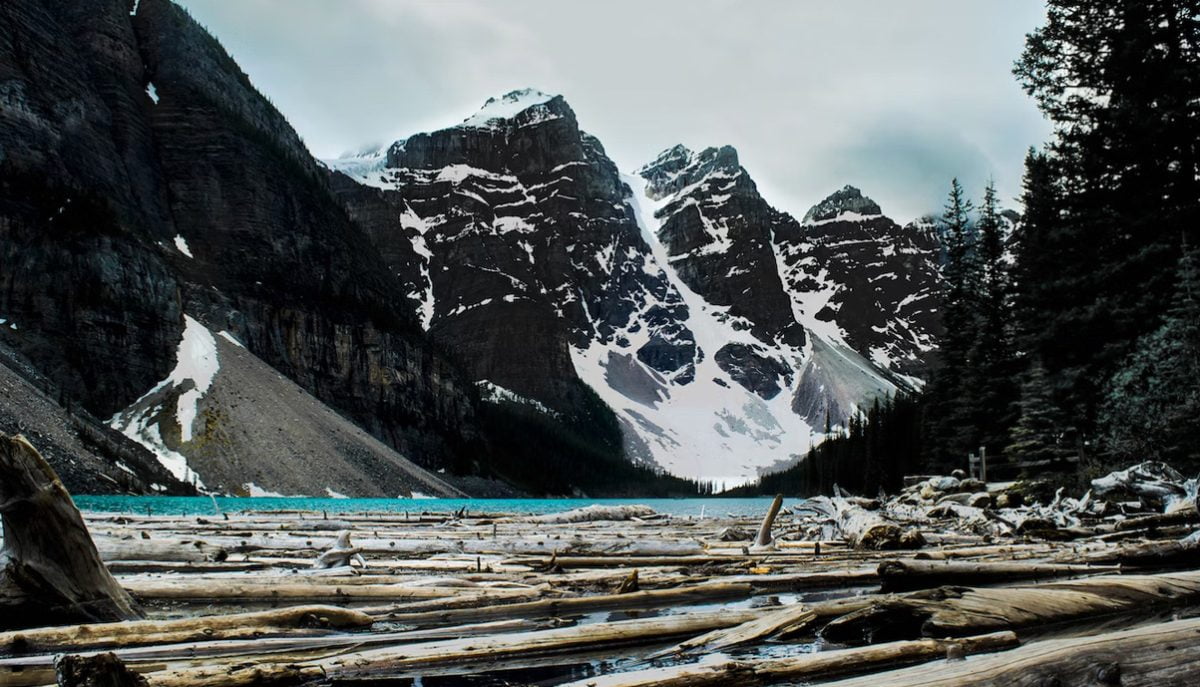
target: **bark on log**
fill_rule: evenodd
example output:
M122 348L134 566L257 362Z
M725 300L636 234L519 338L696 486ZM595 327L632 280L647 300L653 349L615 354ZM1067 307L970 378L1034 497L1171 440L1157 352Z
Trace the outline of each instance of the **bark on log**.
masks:
M104 566L80 514L67 491L51 467L23 436L10 436L0 433L0 513L3 523L4 547L0 554L0 630L70 622L122 620L142 617L140 611Z
M825 684L823 687L1034 687L1095 687L1099 685L1119 685L1123 687L1162 687L1170 685L1193 685L1200 670L1200 619L1188 619L1129 630L1086 637L1040 641L998 654L974 657L965 661L940 662Z

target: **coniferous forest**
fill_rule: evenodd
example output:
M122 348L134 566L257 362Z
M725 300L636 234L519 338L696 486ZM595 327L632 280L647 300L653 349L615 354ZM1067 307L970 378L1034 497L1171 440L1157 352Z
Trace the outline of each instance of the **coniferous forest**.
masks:
M828 493L834 483L861 494L896 488L902 473L943 473L968 467L967 455L986 451L991 472L1008 478L1046 473L1085 477L1143 460L1164 460L1186 473L1200 472L1200 4L1192 0L1050 0L1045 24L1028 35L1013 75L1054 127L1051 139L1027 153L1018 221L1007 222L992 184L976 195L951 180L941 224L945 259L940 360L927 386L917 395L878 402L845 427L825 429L832 436L791 469L764 477L746 492Z

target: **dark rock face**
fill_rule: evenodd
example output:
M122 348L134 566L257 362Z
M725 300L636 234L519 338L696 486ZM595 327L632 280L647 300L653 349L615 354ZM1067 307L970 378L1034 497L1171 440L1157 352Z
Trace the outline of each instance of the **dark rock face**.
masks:
M731 147L668 150L632 177L621 176L597 139L582 131L564 98L526 89L495 98L458 126L415 135L376 152L322 166L216 41L167 0L107 0L11 0L0 6L0 266L0 342L39 373L67 405L74 404L171 454L194 458L222 489L235 487L243 473L299 490L295 474L321 474L322 466L229 469L235 449L194 449L176 407L192 388L174 378L184 360L185 321L219 342L226 361L239 361L261 381L278 371L316 399L302 408L334 437L354 434L337 420L346 417L388 446L358 439L327 466L350 466L327 487L388 492L421 487L399 453L429 467L469 468L498 443L527 458L533 450L495 408L514 405L567 462L591 448L690 476L739 480L798 455L827 412L839 421L872 396L919 383L937 331L937 236L923 224L900 228L858 190L848 186L813 208L802 223L768 205ZM255 407L299 408L274 401L295 388L261 382L256 395L243 391L231 367L194 407L241 424L225 432L251 445L242 399L255 398ZM136 467L142 487L155 478Z
M895 392L919 366L922 349L903 348L903 365L884 360L881 352L906 345L901 336L925 337L921 298L905 290L926 287L925 245L909 244L873 202L848 186L811 214L846 220L801 223L767 204L729 146L696 153L678 145L623 181L597 140L578 129L574 114L561 97L520 90L489 101L480 113L451 128L415 135L377 152L330 162L333 186L399 277L430 334L464 361L473 378L545 408L558 417L570 417L581 401L580 386L590 385L616 412L627 458L692 475L743 473L752 465L729 465L732 455L750 455L758 466L789 461L788 445L803 446L828 412L836 423L874 396ZM860 217L874 217L880 227L859 228ZM886 269L905 273L892 286ZM897 311L915 322L891 320Z
M105 417L155 383L169 369L172 350L182 328L178 285L145 227L169 226L169 214L158 189L153 144L143 113L142 67L126 8L122 14L120 3L42 2L15 0L0 7L0 265L0 315L22 328L11 344L49 376L52 382Z
M225 52L174 5L163 1L141 3L136 21L144 55L160 99L151 113L178 233L193 247L193 258L176 261L189 283L188 300L205 309L210 324L233 331L250 350L319 398L342 410L379 438L425 465L442 466L474 439L468 388L454 367L426 343L404 303L404 293L366 235L351 222L328 189L323 175L285 119L258 94ZM196 149L207 151L197 160Z
M918 223L903 227L879 213L877 205L852 187L845 187L807 212L808 221L778 224L775 235L781 266L789 291L796 295L796 306L801 318L810 318L809 327L830 332L832 341L842 341L885 373L898 374L902 385L917 384L904 378L922 378L928 374L929 357L941 328L938 307L940 299L939 244L932 228Z
M715 357L717 364L742 386L753 391L764 399L771 399L778 395L782 389L791 385L792 370L782 361L762 354L750 345L730 343L718 350Z
M745 319L744 325L765 341L803 346L805 333L797 324L779 276L771 244L773 227L787 218L770 207L759 194L753 181L740 165L733 147L709 148L697 154L677 145L638 172L647 182L647 194L654 200L670 199L656 213L661 222L658 234L678 275L687 286L712 304L729 307L730 316Z
M283 117L257 92L227 53L182 10L166 0L142 0L131 17L129 2L13 0L0 9L0 262L0 315L20 325L10 344L91 412L106 418L152 388L173 366L185 312L235 334L256 355L396 449L430 466L466 460L478 447L471 382L423 334L407 304L405 287L330 191L326 177Z
M506 117L487 119L492 100L481 114L456 127L415 135L394 145L366 169L343 162L332 163L355 176L335 172L333 182L355 218L367 228L393 271L400 274L432 337L457 354L475 379L488 381L569 414L577 404L579 384L569 351L597 341L625 347L659 374L688 380L696 350L692 335L680 323L687 309L654 263L626 200L628 190L598 141L579 129L573 112L561 97L527 91L510 94L499 100L527 105ZM631 326L647 340L636 347L628 338Z
M803 223L819 222L836 218L846 213L868 216L882 214L880 206L862 194L860 190L852 186L848 185L832 194L807 212L803 219Z

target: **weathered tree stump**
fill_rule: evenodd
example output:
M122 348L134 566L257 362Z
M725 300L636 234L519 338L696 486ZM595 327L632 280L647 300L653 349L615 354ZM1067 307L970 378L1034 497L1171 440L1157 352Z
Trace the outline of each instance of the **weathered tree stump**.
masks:
M55 664L56 679L59 687L145 687L149 684L146 679L126 666L123 662L111 652L86 657L75 655L61 656Z
M0 514L3 524L4 546L0 553L0 630L71 623L113 621L141 618L140 611L103 564L80 514L55 472L23 436L9 436L0 432Z
M773 539L771 531L774 522L781 508L783 500L782 494L777 494L763 519L759 532L755 540L755 546L760 547L764 547L768 546L772 543Z
M332 545L315 560L312 567L316 569L329 569L352 565L354 561L365 567L366 562L362 554L363 549L352 544L350 531L346 530L340 532Z

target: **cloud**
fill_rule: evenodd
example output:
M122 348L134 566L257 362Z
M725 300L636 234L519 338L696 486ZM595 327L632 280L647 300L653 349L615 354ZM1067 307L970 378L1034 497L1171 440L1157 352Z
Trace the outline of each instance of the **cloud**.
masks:
M487 97L528 85L566 96L584 128L597 135L622 169L634 169L670 145L733 145L771 203L798 214L844 183L858 183L901 220L940 208L940 197L953 175L967 183L995 175L1003 198L1017 193L1024 150L1048 137L1048 127L1008 73L1026 34L1042 20L1041 0L993 0L967 3L956 0L842 0L832 3L761 0L752 4L723 0L609 0L602 2L447 0L182 0L192 13L218 36L260 88L280 107L317 155L323 157L455 123L474 112Z

